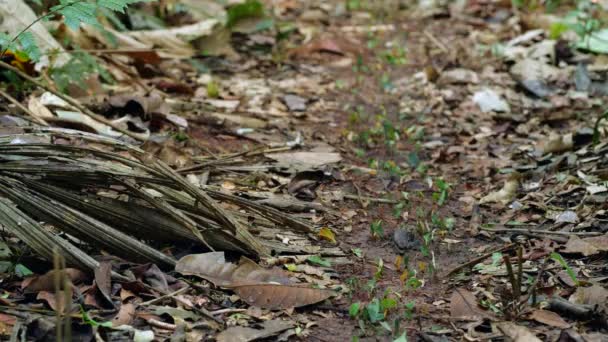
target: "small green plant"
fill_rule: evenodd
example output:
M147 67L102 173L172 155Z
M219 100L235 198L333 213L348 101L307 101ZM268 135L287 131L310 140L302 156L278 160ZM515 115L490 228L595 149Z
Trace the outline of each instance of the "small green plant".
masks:
M436 185L438 190L434 193L433 194L433 198L439 206L442 206L447 201L449 192L451 188L451 186L449 183L442 179L437 179L435 182Z
M149 0L59 0L57 5L51 7L48 12L30 23L17 34L11 37L4 33L0 33L0 44L2 48L0 55L0 61L10 49L17 57L35 61L39 61L42 56L40 49L33 35L29 30L32 26L41 21L46 20L57 15L61 15L66 26L74 30L78 30L82 22L99 28L106 33L110 34L103 29L98 20L98 15L111 14L118 12L124 13L127 7L132 4ZM65 91L68 84L74 83L82 87L86 75L97 73L106 81L110 82L112 79L108 72L99 65L94 57L82 52L72 54L71 61L59 68L54 68L49 71L50 76L56 83L60 90Z
M370 224L370 232L373 238L378 239L384 237L384 231L382 223L383 223L382 220L377 220Z
M553 252L550 255L551 259L552 259L560 264L565 270L568 275L577 286L580 284L579 280L578 280L574 271L573 270L559 253Z

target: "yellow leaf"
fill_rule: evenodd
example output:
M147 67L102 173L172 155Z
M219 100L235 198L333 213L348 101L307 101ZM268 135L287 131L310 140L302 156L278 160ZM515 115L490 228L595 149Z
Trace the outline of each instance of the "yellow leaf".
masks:
M405 283L409 276L409 271L406 269L400 276L400 280L404 283Z
M335 235L331 229L327 227L324 227L319 231L318 236L323 239L324 239L333 243L336 243L335 236Z
M395 260L395 266L397 270L400 270L401 268L401 266L403 262L403 257L399 255L398 255Z

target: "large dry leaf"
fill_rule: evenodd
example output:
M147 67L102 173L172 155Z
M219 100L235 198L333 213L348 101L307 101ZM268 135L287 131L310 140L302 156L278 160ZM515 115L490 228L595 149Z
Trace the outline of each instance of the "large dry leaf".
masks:
M608 302L608 290L600 285L596 284L590 287L580 287L570 296L569 301L576 304L601 305L606 306Z
M450 298L450 314L452 318L481 318L487 315L478 307L477 300L474 294L467 290L463 288L458 288L460 289L455 289Z
M555 327L562 329L568 329L571 325L564 320L560 315L554 312L546 310L536 310L532 312L529 318L543 324Z
M314 169L326 165L340 162L342 159L339 153L331 152L288 152L284 153L280 153L266 154L265 156L277 161L281 166L290 167L296 169Z
M21 284L21 288L26 292L32 293L42 291L55 291L55 274L56 270L52 270L43 275L39 276L34 276L23 280ZM77 284L82 282L88 278L87 274L77 269L71 268L67 268L64 270L65 275L72 284Z
M579 253L585 256L588 256L596 254L600 252L594 245L586 241L575 235L571 235L569 239L565 246L564 253Z
M217 335L216 340L219 342L246 342L273 336L294 326L292 322L278 320L263 321L261 329L256 329L249 327L244 327L238 326L229 328Z
M197 54L196 45L196 41L213 33L214 28L220 22L215 19L207 19L196 23L176 28L155 30L132 31L125 34L150 47L158 47L166 50L158 54L164 57L187 58Z
M516 324L511 322L504 322L497 324L498 329L506 336L510 338L514 342L541 342L541 340L535 336L535 334L531 332L528 328Z
M328 298L332 295L332 291L313 288L311 288L306 285L260 284L254 285L235 286L234 290L244 301L251 305L272 310L277 310L304 306L320 302Z
M268 309L282 309L310 305L326 299L332 295L333 291L313 288L303 284L292 284L286 273L277 268L267 269L261 267L249 259L242 257L238 265L226 262L223 251L185 256L179 260L176 266L176 271L183 274L199 276L213 283L217 286L232 289L248 304Z

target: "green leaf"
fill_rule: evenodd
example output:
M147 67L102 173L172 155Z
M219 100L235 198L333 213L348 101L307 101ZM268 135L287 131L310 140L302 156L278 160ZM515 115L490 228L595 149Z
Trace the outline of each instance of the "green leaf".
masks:
M329 260L327 260L315 255L316 256L311 256L307 258L307 261L312 263L315 264L326 267L331 267L331 264Z
M232 27L240 20L245 18L260 17L264 16L264 10L263 6L261 2L256 0L247 0L246 2L232 6L227 10L227 27Z
M379 299L375 298L366 306L365 310L367 317L368 318L370 322L375 323L380 321L384 319L384 315L380 308L380 304Z
M20 263L15 266L15 273L20 277L26 277L34 274L33 273L33 272L23 264Z
M608 28L586 34L584 36L576 45L577 48L587 50L596 53L608 54Z
M70 28L74 30L78 30L82 21L83 22L95 26L100 26L100 25L96 17L96 11L97 7L96 4L91 3L81 0L60 0L60 4L55 6L51 7L50 11L63 15L65 24Z
M385 329L390 332L392 332L392 329L389 324L385 321L380 321L380 325Z
M363 257L363 253L361 249L359 248L355 248L351 249L351 250L355 256L359 257L357 258L361 258Z
M391 298L383 298L381 302L381 307L382 311L385 311L390 310L396 307L397 306L397 302L395 299Z
M85 53L74 53L68 63L59 68L50 69L50 75L57 85L60 90L64 91L68 85L73 84L84 88L86 86L84 82L89 74L99 74L104 81L110 83L114 80L107 71L99 65L96 59L92 55Z
M398 339L393 340L393 342L405 342L409 341L407 339L407 334L406 332L402 332L404 333L397 338Z
M103 322L99 322L95 320L89 316L88 312L85 311L82 305L80 305L81 316L82 318L83 323L87 324L93 327L97 327L99 326L111 328L112 326L112 322L110 321Z
M361 303L359 302L355 303L352 303L349 309L349 315L351 318L355 318L358 314L360 309Z
M27 31L21 34L18 38L19 44L21 45L21 49L31 60L36 61L40 60L41 54L40 50L35 40L34 36L31 32Z
M572 269L563 258L561 255L553 251L550 255L551 259L552 259L559 263L561 266L565 268L566 272L573 281L578 287L579 283L579 282L576 276L576 275Z

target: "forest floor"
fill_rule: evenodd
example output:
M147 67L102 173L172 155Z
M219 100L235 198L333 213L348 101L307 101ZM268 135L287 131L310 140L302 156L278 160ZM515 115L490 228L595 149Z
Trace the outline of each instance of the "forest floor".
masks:
M606 209L606 148L603 123L595 124L606 109L608 56L572 49L572 36L551 39L554 18L542 9L520 11L497 2L466 2L467 6L394 7L362 1L273 1L272 14L286 24L280 33L263 31L233 34L228 57L206 57L193 62L173 61L162 66L163 77L142 77L141 82L163 91L163 99L189 124L178 133L164 123L158 132L171 132L170 140L151 140L143 148L192 178L187 169L208 157L242 153L241 164L220 163L204 175L223 190L264 197L273 194L299 199L283 208L323 229L309 236L315 244L330 248L338 247L344 254L335 260L325 255L294 263L310 266L297 270L341 289L340 294L321 303L277 312L252 310L225 293L227 300L203 299L196 293L185 297L197 306L211 305L229 324L259 328L264 321L280 319L294 322L297 327L259 334L244 332L243 342L257 338L317 341L445 341L449 340L578 341L606 341L608 330L608 229ZM176 317L159 314L139 313L159 338L194 340L192 322L182 334ZM278 161L281 170L246 168L262 159ZM188 253L167 246L167 255L183 256ZM289 244L289 235L278 234L273 239ZM276 197L272 206L280 208L286 197ZM245 152L262 150L264 155L250 156ZM600 135L600 142L593 145L594 132ZM279 149L280 158L267 149ZM235 334L223 339L237 341ZM6 327L15 324L5 317Z

